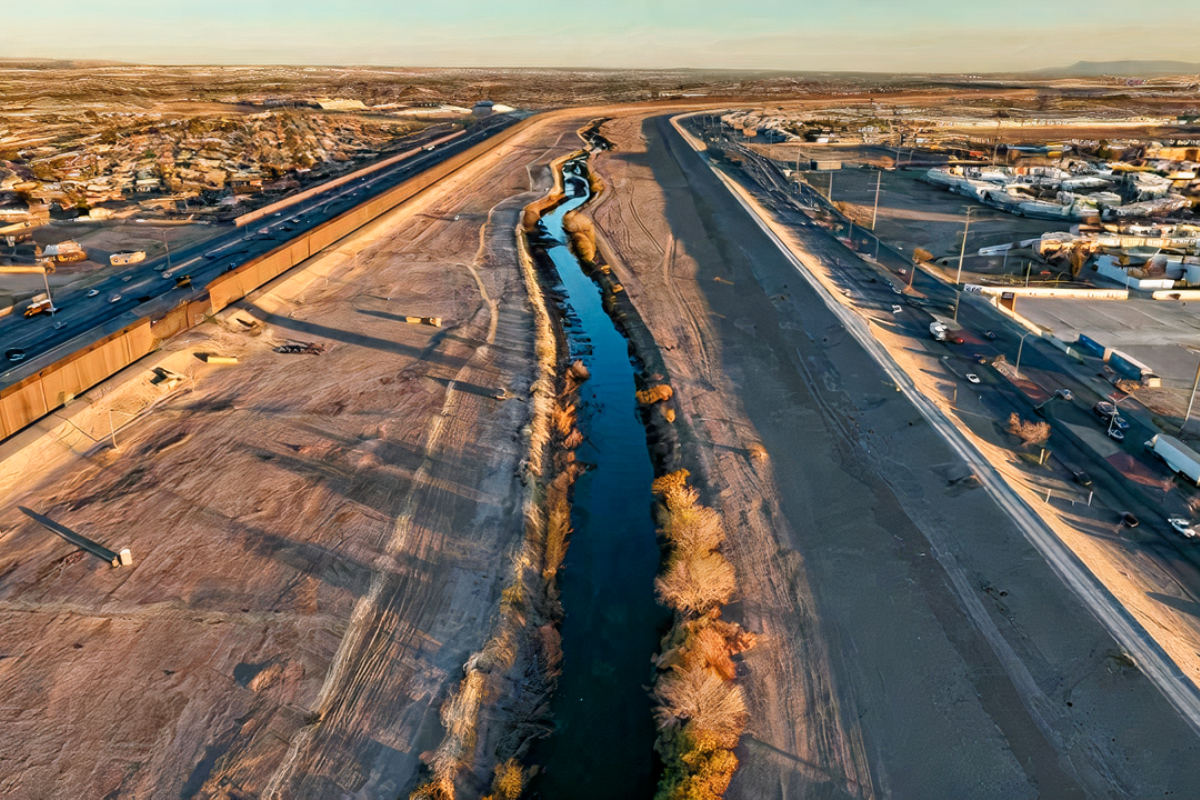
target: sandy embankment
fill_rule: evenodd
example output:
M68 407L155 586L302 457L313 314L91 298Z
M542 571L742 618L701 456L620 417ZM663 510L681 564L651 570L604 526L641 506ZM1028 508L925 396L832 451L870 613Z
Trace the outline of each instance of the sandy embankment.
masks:
M664 119L615 119L601 131L618 145L595 161L611 192L595 210L603 251L657 343L678 404L679 454L707 487L703 501L719 508L732 527L726 551L737 570L744 600L730 611L761 637L744 662L752 716L729 797L855 796L1006 797L1139 796L1186 791L1200 773L1200 743L1187 724L1030 542L1008 507L973 485L957 483L965 458L901 391L893 377L741 207L698 155L677 139ZM821 251L820 233L805 242ZM769 460L756 462L759 441Z
M491 630L509 559L524 537L519 476L536 367L532 319L513 233L523 205L545 192L531 182L531 167L546 162L576 126L557 117L535 126L354 237L169 345L154 361L188 378L172 392L148 386L147 364L93 391L57 441L45 438L0 464L6 502L0 509L0 617L8 634L0 663L0 693L5 699L0 792L33 799L71 795L244 797L397 796L417 783L420 756L440 741L439 707ZM18 514L15 503L31 506L98 540L133 548L135 567L114 571L68 548ZM288 340L322 342L328 349L322 356L280 355L271 348ZM116 413L118 452L106 445L109 408L138 414L132 422ZM236 366L205 365L196 356L207 351L239 357ZM406 315L442 317L442 328L405 324Z
M645 117L624 117L605 124L601 132L615 144L614 152L596 156L593 166L611 189L589 210L596 221L600 248L638 307L651 340L638 343L638 331L629 332L643 354L658 350L683 417L676 428L680 449L657 452L666 469L686 468L699 476L705 503L711 499L733 530L725 549L737 569L741 604L728 613L760 637L745 659L752 675L746 682L752 724L739 752L742 761L735 796L767 796L782 785L860 797L872 796L872 787L858 730L845 728L830 674L827 655L800 557L782 546L781 527L788 524L779 510L770 461L758 457L762 448L739 405L738 392L725 374L704 298L694 290L698 268L693 256L678 245L667 220L662 191L645 166L645 146L640 131Z

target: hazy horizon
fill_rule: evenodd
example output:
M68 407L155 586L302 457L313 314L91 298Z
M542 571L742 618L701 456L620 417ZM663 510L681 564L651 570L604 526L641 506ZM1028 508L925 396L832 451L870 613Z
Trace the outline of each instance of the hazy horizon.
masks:
M333 8L327 3L214 0L197 7L168 6L147 0L108 0L104 3L59 0L51 13L28 6L5 11L10 30L21 32L0 53L6 58L92 59L154 64L361 66L432 68L690 69L867 72L1010 72L1067 66L1078 61L1165 60L1196 62L1193 40L1200 10L1192 0L1158 0L1144 23L1129 19L1129 4L1112 0L1050 4L1011 0L998 10L944 0L915 0L902 8L883 0L852 0L806 9L793 2L767 0L737 9L709 0L663 0L650 4L611 0L600 14L563 16L517 9L480 0L450 0L411 8L379 0L348 0Z

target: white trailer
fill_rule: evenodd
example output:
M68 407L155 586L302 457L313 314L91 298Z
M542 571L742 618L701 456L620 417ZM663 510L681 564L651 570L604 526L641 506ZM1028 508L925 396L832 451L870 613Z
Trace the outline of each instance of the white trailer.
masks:
M1144 445L1151 450L1175 472L1185 476L1195 483L1200 487L1200 455L1178 439L1161 433L1154 436Z

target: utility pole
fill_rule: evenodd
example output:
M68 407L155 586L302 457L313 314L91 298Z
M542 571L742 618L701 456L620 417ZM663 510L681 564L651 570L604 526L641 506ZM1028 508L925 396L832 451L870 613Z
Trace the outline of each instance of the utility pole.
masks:
M873 233L876 228L877 215L880 195L882 170L877 171L877 183L875 193L874 208L873 212L871 229Z
M961 276L963 265L971 215L974 207L968 207L966 214L966 219L964 229L956 280L956 284L961 284Z
M42 265L42 271L47 298L49 300L51 317L56 312L56 308L53 302L50 292L50 288L48 282L48 267L44 262Z
M1033 332L1027 332L1021 336L1014 373L1020 378L1020 364L1025 338Z

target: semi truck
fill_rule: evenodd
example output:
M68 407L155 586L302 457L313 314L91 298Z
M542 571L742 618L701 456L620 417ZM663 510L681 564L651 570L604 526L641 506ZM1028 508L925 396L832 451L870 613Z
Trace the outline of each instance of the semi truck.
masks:
M47 295L43 293L35 296L32 300L30 305L25 309L23 316L29 318L42 313L56 310L52 305L50 300Z
M1175 437L1159 433L1144 444L1149 449L1165 463L1172 471L1185 476L1200 487L1200 455L1188 446Z

